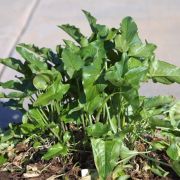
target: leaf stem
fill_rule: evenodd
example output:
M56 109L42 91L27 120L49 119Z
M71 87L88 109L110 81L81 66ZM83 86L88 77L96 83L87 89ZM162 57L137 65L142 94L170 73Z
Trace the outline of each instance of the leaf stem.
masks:
M110 113L106 102L105 106L108 118L110 124L111 116L110 118Z
M69 150L77 152L85 152L92 153L92 151L83 150L75 149L69 149Z
M89 119L91 124L93 124L91 115L88 115Z
M136 152L130 156L127 157L117 162L117 164L119 164L127 160L132 158L133 157L137 155L143 155L141 154L145 155L143 154L148 153L152 151L147 151L145 152Z
M155 159L150 157L143 154L141 154L142 157L147 158L147 159L156 163L158 163L172 168L172 166L167 163L160 161L159 161Z
M86 126L86 125L83 114L81 116L83 127L85 130Z

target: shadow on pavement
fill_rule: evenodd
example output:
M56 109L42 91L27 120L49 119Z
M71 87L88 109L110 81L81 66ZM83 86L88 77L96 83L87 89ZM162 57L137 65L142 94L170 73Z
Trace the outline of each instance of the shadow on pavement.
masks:
M17 110L13 110L5 107L4 108L1 101L0 104L0 128L2 129L7 128L9 123L17 123L21 122L22 118L22 116L21 112Z

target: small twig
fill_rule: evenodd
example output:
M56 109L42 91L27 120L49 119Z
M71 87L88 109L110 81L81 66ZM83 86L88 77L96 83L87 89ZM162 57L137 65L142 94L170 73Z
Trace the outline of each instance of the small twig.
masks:
M146 153L150 153L152 151L148 151L144 152L136 152L138 153L134 152L135 153L130 156L123 159L117 162L119 163L116 164L119 164L127 160L132 158L133 157L137 155L145 154Z
M131 159L134 155L132 155L130 156L125 158L117 162L117 164L119 164L127 160Z
M58 175L53 175L46 180L52 180L53 178L53 180L59 177L66 175L67 174L62 174Z
M74 149L70 149L71 151L80 152L84 152L93 153L90 151L82 150Z
M43 168L40 172L40 174L48 168L51 164L50 162L48 165Z
M144 139L140 136L138 137L144 142L151 145L151 142L149 142Z
M155 159L150 157L143 154L139 155L141 156L148 159L149 160L154 162L157 163L167 166L172 168L172 166L167 163L161 161L155 160Z

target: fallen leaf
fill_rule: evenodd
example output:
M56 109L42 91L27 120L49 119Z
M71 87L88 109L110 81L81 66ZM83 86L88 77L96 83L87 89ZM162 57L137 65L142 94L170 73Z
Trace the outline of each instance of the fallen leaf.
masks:
M36 177L40 176L40 174L36 172L27 172L29 173L25 173L23 174L24 178L29 178Z
M28 146L26 145L28 144L22 143L18 143L16 146L16 152L22 152L27 151Z

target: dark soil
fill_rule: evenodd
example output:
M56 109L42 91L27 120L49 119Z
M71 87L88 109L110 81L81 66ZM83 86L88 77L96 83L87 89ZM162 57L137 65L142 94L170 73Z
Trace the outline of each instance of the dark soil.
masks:
M147 160L139 156L136 157L136 158L131 161L132 165L133 165L133 169L129 169L127 172L130 176L132 180L179 180L179 178L174 171L170 168L168 168L164 166L162 166L164 170L169 171L167 172L171 172L165 177L160 177L156 175L149 170L145 170L144 167L146 166L147 162Z
M55 179L62 179L62 176L68 178L66 179L74 180L79 179L80 175L80 169L79 165L75 162L80 162L85 163L86 159L85 157L89 157L90 156L86 156L82 159L80 158L74 159L72 155L67 158L56 158L52 160L48 161L41 160L41 156L40 155L45 150L37 150L22 143L18 143L14 149L10 149L12 156L9 160L7 164L6 164L2 167L0 167L0 180L24 180L22 179L31 180L46 180L51 177L58 177ZM78 157L82 157L84 156L79 155L75 155ZM6 171L3 170L5 169Z
M3 172L1 167L0 174L0 180L46 180L51 177L52 178L48 180L58 179L73 180L80 179L81 175L81 169L95 169L92 152L84 150L84 151L75 152L67 158L56 158L50 161L45 161L41 160L40 151L29 147L21 143L20 143L11 151L16 152L16 156L14 156L10 159L8 164L4 166L7 170ZM162 166L163 169L169 172L169 175L166 177L160 177L151 172L151 171L144 168L146 165L151 163L153 163L146 158L142 156L137 156L131 159L130 163L133 168L131 169L127 169L125 173L129 174L132 180L179 180L179 178L172 169L166 166ZM170 161L166 154L166 153L156 151L148 154L148 157L160 160L168 164ZM147 144L142 142L138 142L135 148L139 151L144 151L148 148ZM23 156L28 153L27 157Z
M28 164L28 166L33 167L31 168L36 167L39 172L43 171L38 175L40 176L33 177L29 177L29 178L25 176L27 172L26 170L27 168L22 169L20 172L0 172L0 180L46 180L51 177L57 177L54 179L64 179L73 180L80 179L81 172L81 168L71 160L70 158L68 162L63 162L63 160L61 159L56 158L48 162L49 163L40 161L37 163L32 164ZM139 156L134 159L131 162L134 168L132 169L127 170L127 172L130 176L132 180L180 180L177 176L171 169L167 169L170 173L171 174L166 177L159 177L154 174L149 170L145 171L143 167L144 167L145 163L147 163L146 159L143 158ZM92 155L87 153L88 154L79 153L81 154L76 154L77 157L80 157L80 162L82 163L82 167L91 168L89 169L94 168L92 157Z
M48 163L39 162L34 164L27 165L37 170L38 174L40 174L35 177L31 177L31 172L27 172L25 171L27 170L23 169L19 172L0 172L0 180L25 180L23 179L30 180L45 180L51 177L58 177L55 179L61 179L62 173L67 179L72 180L70 179L75 180L80 178L80 169L79 167L74 165L71 161L67 163L61 164L64 162L62 162L57 158L53 160L48 162ZM32 173L33 175L33 170Z

